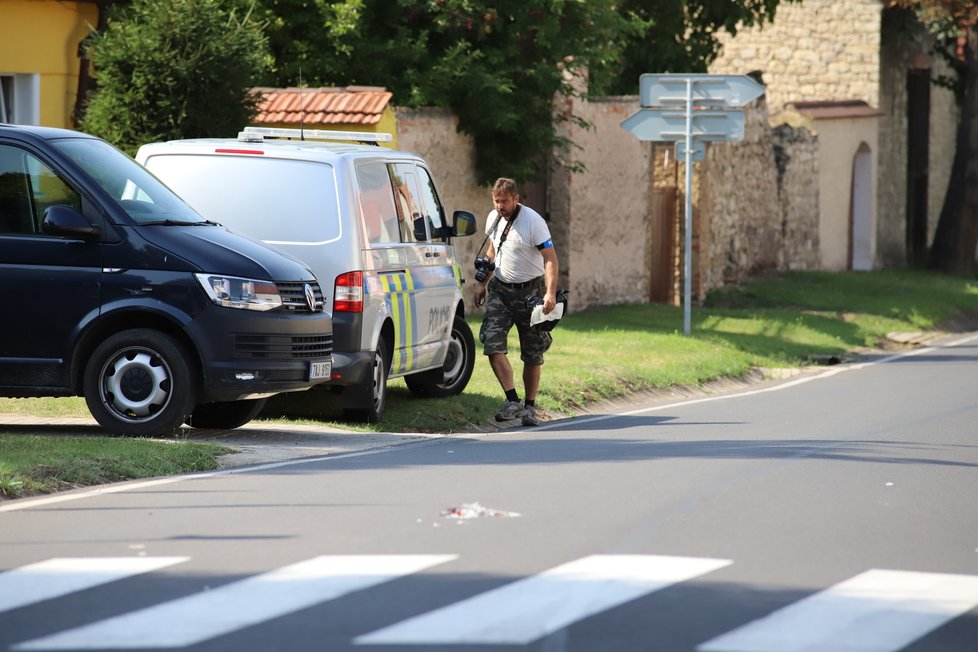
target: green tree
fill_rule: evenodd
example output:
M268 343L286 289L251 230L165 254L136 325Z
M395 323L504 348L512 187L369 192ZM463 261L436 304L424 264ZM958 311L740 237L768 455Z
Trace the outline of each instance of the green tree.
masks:
M639 73L669 71L703 71L719 50L718 31L735 32L739 24L753 24L773 18L777 0L262 0L271 25L270 40L277 64L276 85L382 85L393 91L397 105L415 107L430 105L450 107L459 119L459 129L471 136L476 144L479 180L487 182L499 175L531 180L544 174L552 152L560 158L573 144L559 137L559 122L568 119L584 124L578 117L553 113L554 93L575 94L574 76L588 68L590 94L637 93Z
M949 183L930 252L929 263L932 268L959 276L974 276L976 249L978 245L978 3L974 0L897 0L896 5L913 10L936 37L939 50L951 64L958 77L952 81L959 101L960 115L956 136L956 145Z
M129 5L113 6L105 31L95 34L89 48L96 88L86 105L80 129L102 137L132 154L144 142L186 137L235 135L253 116L258 102L249 90L271 69L272 61L262 24L255 20L249 6L242 0L135 0Z
M623 52L620 69L610 71L606 86L595 90L617 94L637 94L639 76L644 73L674 73L707 72L707 67L719 54L721 45L717 37L722 31L734 35L740 27L764 24L773 20L780 0L620 0L619 11L643 27L640 31L623 35Z
M396 104L409 107L434 106L450 107L459 119L459 129L473 137L477 152L477 167L480 180L487 183L500 174L526 180L540 177L553 150L565 150L572 145L559 137L555 123L571 117L553 114L554 93L574 93L573 76L592 63L607 67L618 59L620 35L640 29L641 24L616 11L616 0L328 0L263 0L272 24L270 39L278 66L276 82L279 86L298 85L300 66L303 85L380 85L394 92Z

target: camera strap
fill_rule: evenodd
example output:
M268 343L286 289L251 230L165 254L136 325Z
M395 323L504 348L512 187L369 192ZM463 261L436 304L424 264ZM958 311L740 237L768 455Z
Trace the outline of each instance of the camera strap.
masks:
M500 239L499 250L505 242L509 232L516 220L518 216L520 210L520 206L518 205L512 216L507 222ZM493 233L495 230L495 226L498 225L498 218L497 221L493 228ZM498 256L498 250L497 253Z
M511 217L507 222L501 235L499 244L495 252L495 260L499 258L503 244L504 244L510 231L518 216L520 211L520 205L517 205L516 209ZM489 234L490 235L494 234L499 222L501 216L497 214L497 218Z
M485 238L483 242L480 246L476 253L476 256L480 256L486 244L489 240L491 236L495 233L496 229L501 218L501 216L497 211L497 216Z

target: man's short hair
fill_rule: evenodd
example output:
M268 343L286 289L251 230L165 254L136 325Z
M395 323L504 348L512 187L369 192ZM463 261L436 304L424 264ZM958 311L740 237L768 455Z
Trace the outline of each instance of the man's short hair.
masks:
M492 195L502 194L506 195L517 196L518 192L516 183L513 179L507 178L500 178L495 181L492 190Z

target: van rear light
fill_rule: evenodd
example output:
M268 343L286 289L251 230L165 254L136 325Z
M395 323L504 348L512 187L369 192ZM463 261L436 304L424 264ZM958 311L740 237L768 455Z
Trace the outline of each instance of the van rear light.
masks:
M362 312L363 308L363 275L361 271L355 271L339 275L335 281L333 311L336 312Z

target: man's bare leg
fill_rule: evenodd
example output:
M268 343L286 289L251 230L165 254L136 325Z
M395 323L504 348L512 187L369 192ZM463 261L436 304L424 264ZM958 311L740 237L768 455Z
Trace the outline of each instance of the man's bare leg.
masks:
M535 402L541 378L541 369L542 365L538 365L524 364L523 373L523 380L526 400Z
M515 388L513 369L505 353L497 353L488 356L491 367L504 392Z

